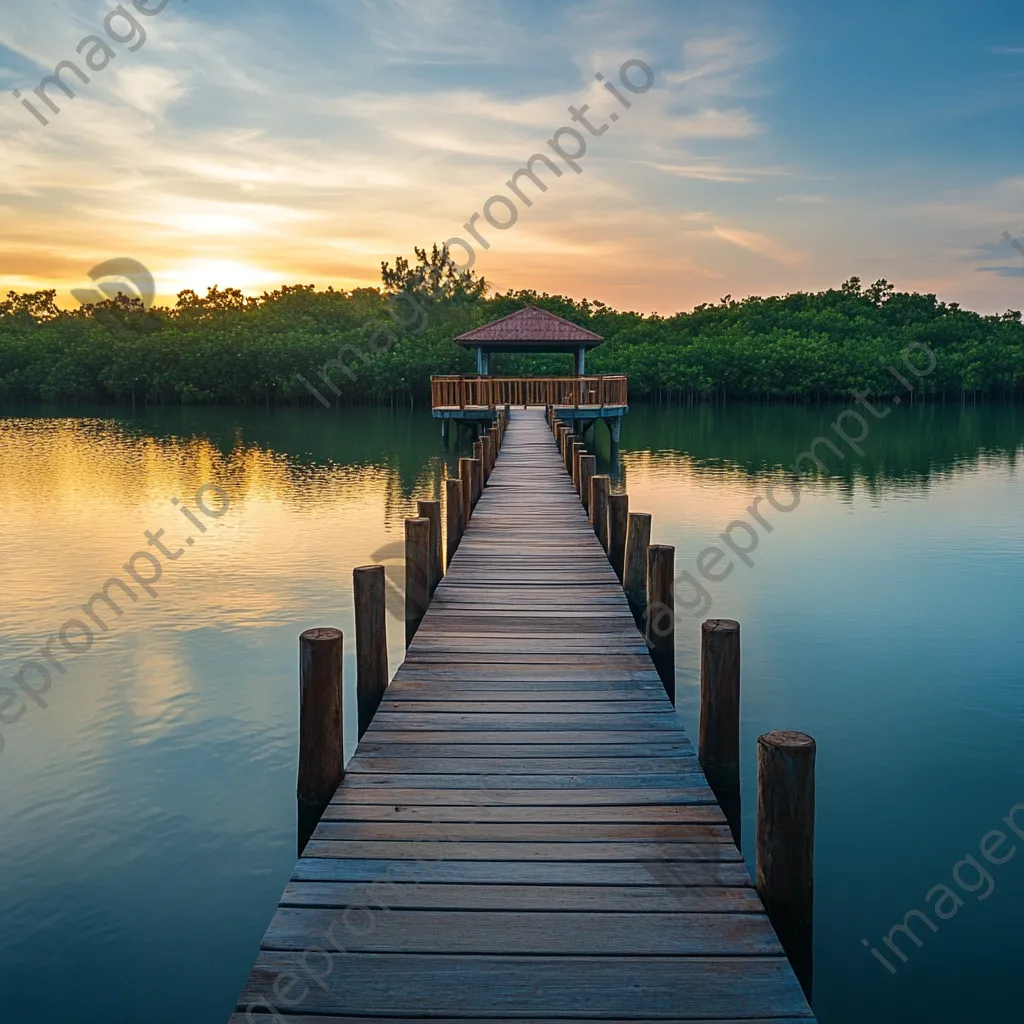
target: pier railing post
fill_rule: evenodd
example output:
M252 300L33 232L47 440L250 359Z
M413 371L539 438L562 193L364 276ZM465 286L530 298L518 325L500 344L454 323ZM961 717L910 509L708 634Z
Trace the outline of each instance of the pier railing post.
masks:
M647 588L648 552L650 544L652 521L651 514L630 512L628 516L623 579L623 588L638 628L644 629L644 617L647 607Z
M582 503L584 508L589 514L590 508L590 496L591 482L596 472L596 457L592 455L582 455L580 459L580 494Z
M299 667L300 689L298 779L297 784L297 846L300 857L344 775L342 712L343 633L335 628L317 628L304 631L299 638Z
M613 494L609 496L608 513L608 552L609 560L620 582L623 583L628 516L628 508L629 500L627 494Z
M465 528L463 517L464 512L463 487L461 480L450 478L446 480L446 528L445 567L446 571L459 544Z
M650 545L648 552L646 627L645 633L651 655L670 700L675 704L675 623L674 600L674 547L665 545Z
M757 743L758 756L756 850L756 888L778 937L809 1002L812 994L813 968L813 896L816 744L811 737L799 732L775 731L759 736Z
M492 441L491 448L491 470L493 470L496 464L498 452L500 448L500 433L498 427L492 427L489 432Z
M405 520L405 608L406 648L410 644L429 605L430 551L430 521L425 518L410 518Z
M442 531L441 502L436 500L418 500L417 505L417 513L419 518L428 519L430 526L428 575L429 596L432 597L442 577Z
M741 846L741 818L739 752L740 702L740 624L734 620L714 619L701 623L701 665L699 743L699 759L708 781L727 819L737 848Z
M473 500L473 480L472 459L466 458L460 458L459 465L459 481L462 489L463 517L463 531L468 524L472 514Z
M610 493L610 476L602 475L592 476L590 480L590 504L589 517L598 538L607 553L608 547L608 501Z
M357 686L358 738L362 737L374 717L388 683L387 647L385 605L385 570L381 564L354 568L353 573L353 593L357 671Z

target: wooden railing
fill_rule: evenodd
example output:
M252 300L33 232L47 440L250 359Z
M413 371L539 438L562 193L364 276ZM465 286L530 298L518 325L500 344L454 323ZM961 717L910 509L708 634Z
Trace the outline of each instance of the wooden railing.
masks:
M627 376L605 376L512 378L453 376L431 377L432 407L438 409L492 408L506 405L515 406L627 406Z

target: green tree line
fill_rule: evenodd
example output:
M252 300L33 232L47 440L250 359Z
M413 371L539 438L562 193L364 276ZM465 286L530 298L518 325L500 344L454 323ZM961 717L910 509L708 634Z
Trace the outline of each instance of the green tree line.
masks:
M72 310L58 309L54 292L12 293L0 305L0 401L45 402L331 404L429 401L431 375L475 372L474 356L453 343L455 335L533 303L601 334L607 340L588 356L587 372L628 374L631 399L690 400L828 401L869 387L875 395L897 395L906 390L889 367L912 380L919 396L1018 398L1024 393L1024 327L1019 310L987 317L925 294L898 292L885 280L866 288L854 277L837 289L772 297L725 298L670 317L617 311L602 303L522 290L489 296L486 281L455 268L445 250L417 250L417 263L382 264L382 287L346 291L297 285L249 298L236 289L211 288L204 298L189 290L179 294L174 308L150 308L126 296ZM571 374L569 355L493 357L492 375ZM929 351L935 354L935 367L923 377L909 376L903 356L909 351L917 368L927 369Z

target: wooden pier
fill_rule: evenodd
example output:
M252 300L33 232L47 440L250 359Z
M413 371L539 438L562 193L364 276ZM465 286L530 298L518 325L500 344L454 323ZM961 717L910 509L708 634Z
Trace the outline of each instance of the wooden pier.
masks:
M623 1022L804 1022L814 1019L639 632L620 583L573 488L541 408L515 412L486 488L400 666L286 888L230 1023L282 1020L291 1024L353 1024L357 1021Z

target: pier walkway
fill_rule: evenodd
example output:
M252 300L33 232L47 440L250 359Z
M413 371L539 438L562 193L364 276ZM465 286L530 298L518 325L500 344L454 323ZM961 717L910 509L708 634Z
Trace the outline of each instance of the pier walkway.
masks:
M353 1024L357 1021L623 1022L648 1021L805 1023L814 1019L756 894L744 863L634 623L623 592L558 456L542 408L515 412L491 478L422 624L280 901L231 1023L278 1020L294 1024Z

